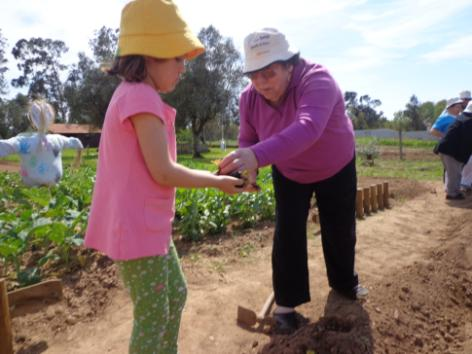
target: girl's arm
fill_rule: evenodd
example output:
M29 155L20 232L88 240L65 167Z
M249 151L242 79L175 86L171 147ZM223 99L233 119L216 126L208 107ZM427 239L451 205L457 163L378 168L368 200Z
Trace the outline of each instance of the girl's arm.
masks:
M228 176L217 176L207 171L190 169L175 162L169 158L166 134L166 128L163 122L155 116L148 114L139 114L130 118L135 129L143 156L147 167L151 175L156 182L163 185L170 186L188 188L196 188L213 187L221 189L223 192L232 194L243 191L239 186L243 185L243 180Z

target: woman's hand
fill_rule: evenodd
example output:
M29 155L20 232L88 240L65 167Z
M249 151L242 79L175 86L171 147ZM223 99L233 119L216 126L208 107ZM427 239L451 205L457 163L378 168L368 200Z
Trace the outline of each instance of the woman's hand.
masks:
M232 152L223 158L219 165L219 170L221 174L226 175L238 170L240 172L247 170L256 172L258 166L258 162L254 153L250 148L241 148Z

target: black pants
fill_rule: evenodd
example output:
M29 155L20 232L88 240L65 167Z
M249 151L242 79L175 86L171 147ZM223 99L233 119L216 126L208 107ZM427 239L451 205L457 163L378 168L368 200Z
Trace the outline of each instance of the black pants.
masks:
M355 158L335 175L327 179L312 184L301 184L284 177L273 165L272 172L276 203L276 223L272 254L273 282L276 303L281 306L294 307L306 302L310 301L308 264L307 255L307 220L309 212L311 199L314 192L317 200L321 230L321 238L328 279L330 287L347 294L352 294L353 289L358 283L358 277L354 269L356 236L355 223L355 203L357 184Z

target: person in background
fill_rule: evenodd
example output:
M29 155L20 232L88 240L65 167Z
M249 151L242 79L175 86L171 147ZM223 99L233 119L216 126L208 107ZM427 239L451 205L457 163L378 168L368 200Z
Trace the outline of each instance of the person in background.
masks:
M84 245L102 252L117 262L124 283L130 294L134 307L134 320L129 352L137 354L158 353L172 354L179 352L177 343L181 317L186 298L187 287L178 256L171 236L174 213L176 187L193 188L214 187L231 194L241 191L243 180L228 176L217 176L207 171L193 170L176 163L175 109L163 102L159 94L171 92L177 84L181 75L185 70L185 61L193 59L204 51L203 45L187 26L174 3L168 0L136 0L128 3L122 10L117 57L108 74L120 76L122 81L113 94L107 110L101 136L96 180Z
M250 187L255 180L258 168L271 165L276 204L275 229L272 254L273 283L276 305L274 316L279 331L291 332L301 325L294 307L310 301L308 265L307 260L307 221L312 197L315 193L319 211L322 243L329 285L340 294L351 299L366 298L368 290L360 285L355 270L355 246L356 242L355 203L357 183L355 161L355 143L352 123L346 113L342 92L328 70L323 65L311 63L300 57L299 52L290 46L284 34L275 29L266 28L248 35L244 40L245 64L244 70L250 82L240 96L240 119L239 148L225 157L219 164L223 174L233 171L248 171Z
M438 138L442 138L445 134L450 124L456 121L457 116L463 111L462 104L463 103L462 99L455 97L457 98L452 98L447 100L446 107L445 111L437 118L432 127L430 131L431 135L432 135Z
M460 190L462 168L472 155L472 102L469 102L462 115L461 119L457 119L449 128L444 136L437 145L434 151L440 155L442 161L447 174L446 195L446 199L451 200L459 200L466 199Z
M62 149L74 149L78 152L73 166L78 167L80 163L80 158L83 145L79 139L72 137L67 137L57 134L48 134L48 129L55 119L55 113L53 108L50 104L43 100L34 100L30 105L28 116L32 126L38 132L30 133L23 133L9 139L0 140L0 158L12 154L19 154L21 162L20 173L23 183L28 186L51 186L57 184L62 177L63 171L61 153Z
M463 90L465 91L460 92L459 97L463 102L462 104L462 108L465 109L470 101L472 100L471 92L467 90Z
M464 166L462 170L461 184L461 188L463 191L468 193L472 191L472 155L469 160ZM463 100L463 104L462 105L464 109L467 107L468 103L470 103L472 99L471 92L467 90L465 90L461 92L459 97ZM461 117L457 118L461 120Z

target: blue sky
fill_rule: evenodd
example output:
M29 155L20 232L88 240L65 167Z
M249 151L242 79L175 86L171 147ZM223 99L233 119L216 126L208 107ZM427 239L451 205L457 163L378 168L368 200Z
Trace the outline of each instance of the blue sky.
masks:
M375 1L357 0L240 0L236 1L214 0L175 0L184 17L195 32L212 24L226 37L231 37L240 53L245 35L256 29L264 27L274 27L285 33L292 44L300 50L302 56L312 61L326 65L344 91L355 91L383 101L380 109L391 119L394 112L403 109L412 94L416 94L420 101L435 101L456 96L463 90L472 90L472 0L422 0ZM76 1L54 0L17 0L0 2L0 28L8 43L7 49L9 53L18 39L39 36L63 40L70 49L63 62L70 64L77 61L77 52L82 51L90 53L88 42L94 31L102 26L118 27L121 9L128 0L86 0ZM9 79L17 76L14 58L9 58Z

